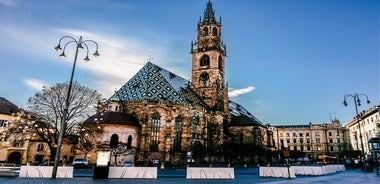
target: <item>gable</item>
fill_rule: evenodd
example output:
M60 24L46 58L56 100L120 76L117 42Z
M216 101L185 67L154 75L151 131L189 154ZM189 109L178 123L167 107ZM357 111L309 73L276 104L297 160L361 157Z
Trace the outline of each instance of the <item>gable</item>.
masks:
M169 101L177 103L183 103L198 104L203 105L204 103L200 98L189 86L189 81L152 63L149 62L141 69L127 82L111 97L110 97L108 101L113 101L118 100L123 101L146 100L156 100L154 101L162 100Z

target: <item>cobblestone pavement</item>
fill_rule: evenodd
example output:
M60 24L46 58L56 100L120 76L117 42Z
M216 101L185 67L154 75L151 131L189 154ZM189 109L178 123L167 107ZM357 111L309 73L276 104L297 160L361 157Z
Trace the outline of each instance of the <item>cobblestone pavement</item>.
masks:
M210 184L237 183L242 184L260 183L281 184L297 184L312 183L347 184L357 184L361 183L372 184L380 184L380 176L373 172L365 172L358 170L349 170L342 172L321 176L298 176L294 179L278 178L268 178L258 177L258 168L252 168L250 169L235 169L235 179L229 180L201 180L187 179L185 178L184 171L172 170L159 171L157 179L94 179L91 177L76 177L68 179L51 179L29 178L21 178L17 177L13 178L0 178L0 183L13 184L48 184L52 183L63 184L81 184L96 183L98 184L103 183L118 184L123 183L146 184L159 184L163 183L174 184L195 184L193 183Z

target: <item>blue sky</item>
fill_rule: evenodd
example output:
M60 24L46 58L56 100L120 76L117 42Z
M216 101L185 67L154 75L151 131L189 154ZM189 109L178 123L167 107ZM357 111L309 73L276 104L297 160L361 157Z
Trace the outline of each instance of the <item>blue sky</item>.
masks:
M275 125L292 124L325 123L336 117L344 124L348 123L355 114L353 99L349 98L347 108L342 103L345 94L363 93L369 97L372 103L362 105L359 110L364 110L380 103L379 24L379 1L375 0L212 0L217 19L222 18L222 39L227 46L226 71L226 81L230 89L230 98L243 106L263 122ZM142 1L124 0L99 0L95 1L75 0L56 1L36 0L0 0L0 69L2 76L0 80L1 88L0 95L24 108L28 98L41 90L41 86L69 81L74 54L74 46L66 48L67 59L60 59L54 49L61 37L66 35L74 37L95 40L99 45L100 58L90 57L91 62L81 62L86 53L79 53L74 79L82 84L98 91L107 99L126 82L146 63L149 56L153 58L152 62L187 79L191 77L191 65L190 42L196 40L197 32L197 24L206 7L207 0L146 0ZM95 50L90 45L90 53Z

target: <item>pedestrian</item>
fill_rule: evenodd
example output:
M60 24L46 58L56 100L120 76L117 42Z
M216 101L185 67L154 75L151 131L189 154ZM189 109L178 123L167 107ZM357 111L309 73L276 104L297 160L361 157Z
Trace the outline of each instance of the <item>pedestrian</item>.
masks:
M380 175L380 158L378 158L376 159L375 157L374 161L374 165L376 172L377 175Z

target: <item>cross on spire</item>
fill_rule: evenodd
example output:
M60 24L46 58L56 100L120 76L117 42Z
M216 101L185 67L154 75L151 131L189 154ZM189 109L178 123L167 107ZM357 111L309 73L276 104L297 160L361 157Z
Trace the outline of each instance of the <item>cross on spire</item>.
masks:
M150 54L149 57L147 59L148 62L150 62L154 59Z

